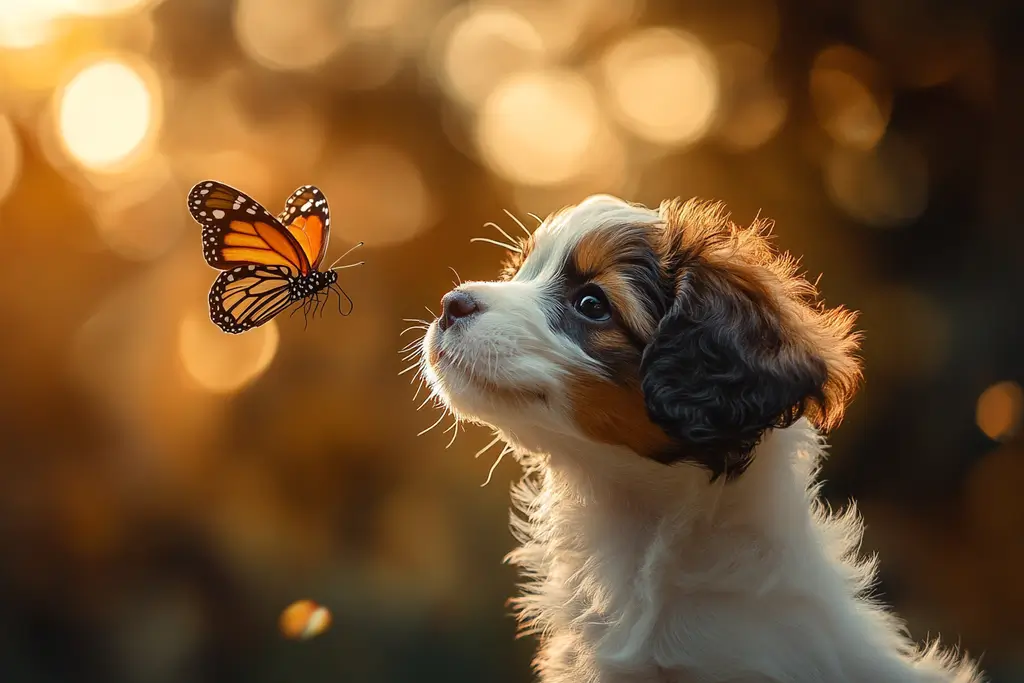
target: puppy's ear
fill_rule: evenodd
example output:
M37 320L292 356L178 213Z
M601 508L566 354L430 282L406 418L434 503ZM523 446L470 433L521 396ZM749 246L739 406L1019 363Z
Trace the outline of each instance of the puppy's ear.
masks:
M753 450L767 429L787 427L805 414L825 430L837 424L860 378L859 364L853 355L858 340L851 332L854 316L842 309L824 310L812 308L797 297L788 297L794 284L810 289L806 281L779 281L779 291L770 291L752 272L705 264L688 271L678 282L676 297L645 350L641 366L642 389L649 418L677 442L679 448L665 458L666 462L688 461L708 468L714 479L723 474L730 477L743 473Z

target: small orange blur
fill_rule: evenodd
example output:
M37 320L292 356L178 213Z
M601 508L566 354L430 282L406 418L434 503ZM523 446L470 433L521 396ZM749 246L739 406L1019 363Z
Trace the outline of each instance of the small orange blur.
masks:
M328 609L304 598L293 603L282 611L279 622L281 632L287 638L295 640L308 640L325 632L331 624L331 615Z

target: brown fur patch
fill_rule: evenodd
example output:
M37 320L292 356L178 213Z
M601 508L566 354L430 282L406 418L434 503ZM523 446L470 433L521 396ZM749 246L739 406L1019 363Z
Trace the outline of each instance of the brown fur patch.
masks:
M589 437L598 442L627 447L639 455L656 459L658 454L672 447L671 439L657 426L648 419L641 390L637 382L620 385L596 377L578 376L570 380L568 389L574 420L579 429Z
M592 375L578 375L569 380L568 393L575 422L584 433L598 442L626 446L641 455L650 457L670 447L671 442L668 436L648 419L637 371L641 354L631 348L624 334L620 330L608 329L594 334L591 339L592 349L598 358L613 353L630 359L627 364L632 368L626 377L618 377L613 381Z

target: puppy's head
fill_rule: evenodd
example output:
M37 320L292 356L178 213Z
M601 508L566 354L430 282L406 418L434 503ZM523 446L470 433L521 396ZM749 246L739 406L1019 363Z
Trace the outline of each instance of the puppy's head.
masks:
M805 415L825 430L837 424L861 377L851 312L818 306L813 286L797 274L793 260L772 250L759 223L744 230L731 223L719 205L671 200L654 212L602 194L549 217L513 254L500 281L466 283L444 296L441 315L424 336L424 369L434 391L458 416L489 423L520 444L543 446L542 433L628 447L637 456L668 464L689 463L706 467L713 476L741 474L761 437L768 429L785 427Z

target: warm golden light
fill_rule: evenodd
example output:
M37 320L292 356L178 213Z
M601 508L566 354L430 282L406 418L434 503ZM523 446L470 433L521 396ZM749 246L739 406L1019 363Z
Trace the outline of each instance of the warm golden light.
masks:
M747 44L734 44L720 49L717 53L721 73L722 91L726 93L716 135L725 146L735 152L749 151L764 144L773 137L785 121L788 108L786 101L777 91L769 75L767 59L761 51Z
M54 36L54 23L64 11L64 0L0 0L0 47L19 49L30 48L44 43Z
M644 0L503 0L502 5L520 13L535 27L542 37L547 51L556 58L563 58L585 42L629 23L641 12L644 4Z
M170 167L165 159L158 157L138 169L134 169L130 178L121 179L117 185L98 192L93 209L95 223L99 237L110 250L122 257L134 260L153 260L167 253L186 228L191 227L192 221L181 212L181 197L187 192L187 188L174 181Z
M89 16L112 15L139 11L161 0L60 0L67 7L68 11Z
M434 203L420 170L412 159L400 150L389 146L369 144L352 148L337 156L332 156L328 174L318 183L330 202L335 217L332 226L335 231L350 230L353 240L364 239L369 247L389 246L409 240L431 225L435 217Z
M484 104L476 132L476 143L484 159L496 173L514 182L530 185L545 185L561 183L578 176L585 170L587 154L599 130L601 114L595 93L587 81L573 72L552 70L524 73L511 77L498 86Z
M276 70L296 70L313 68L326 62L342 44L344 37L342 5L332 0L239 0L235 6L234 25L239 45L250 58L262 66Z
M900 139L889 137L873 150L863 151L836 146L826 159L824 168L827 188L834 203L851 217L866 224L881 227L891 227L905 224L919 216L928 204L928 162L919 151Z
M810 96L816 114L821 125L835 141L841 144L863 150L871 149L881 140L887 127L891 109L891 103L888 95L881 86L872 82L879 81L877 66L866 55L844 46L837 46L825 50L816 57L810 76Z
M57 125L66 151L81 165L96 171L104 171L120 165L140 150L146 140L154 135L158 122L157 109L154 102L155 86L129 65L115 60L102 60L83 68L67 84L58 95L58 108Z
M463 104L474 106L481 104L498 83L515 73L540 66L544 58L544 43L536 28L520 14L506 7L485 5L475 6L471 9L459 8L451 19L453 25L440 51L440 78L447 93Z
M582 198L593 194L606 193L621 196L629 196L635 187L639 173L630 173L630 153L621 133L607 122L599 127L584 157L583 171L571 181L556 185L534 186L517 186L514 191L514 202L521 215L531 212L545 215L560 208L578 202Z
M185 369L198 386L213 393L230 393L240 389L260 376L268 367L276 354L279 343L279 333L276 321L272 320L264 325L239 335L227 335L215 326L206 312L194 310L185 315L179 326L179 353Z
M713 57L695 37L679 31L662 28L651 28L635 32L611 48L604 57L602 65L604 80L615 113L620 123L640 138L657 144L681 146L695 142L709 129L718 108L719 88L717 68Z
M1024 391L1019 384L1011 381L1003 381L989 387L978 398L976 410L976 424L992 440L1002 440L1014 434L1019 430L1024 419Z
M21 169L21 146L16 131L8 118L0 115L0 204L16 185Z

